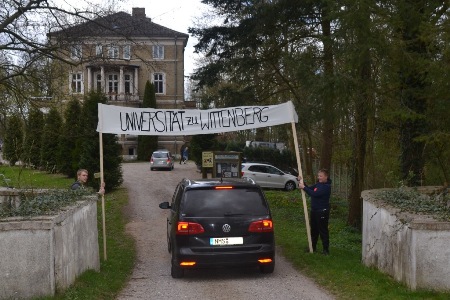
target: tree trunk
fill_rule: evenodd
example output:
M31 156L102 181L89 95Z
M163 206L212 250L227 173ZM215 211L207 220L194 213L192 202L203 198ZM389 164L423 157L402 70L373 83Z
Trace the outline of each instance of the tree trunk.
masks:
M401 119L400 132L401 156L401 168L403 179L407 181L410 186L420 186L423 179L423 171L425 162L423 153L425 145L424 141L419 141L416 139L427 132L426 118L424 117L427 107L426 95L424 93L427 83L427 71L423 67L423 61L427 60L427 47L422 37L422 24L426 22L427 18L424 14L424 8L428 2L425 1L414 1L405 5L403 13L401 14L403 18L402 37L406 46L404 51L409 58L415 58L408 64L402 63L399 76L402 88L399 98L401 104L407 114Z
M332 84L334 75L334 68L331 29L331 23L328 17L326 8L324 8L322 12L322 22L324 53L324 72L327 90L324 96L323 109L323 122L322 141L320 159L320 168L325 168L329 170L331 169L331 165L333 146L334 115L334 85Z
M370 15L366 6L359 7L363 17L359 23L360 27L356 32L356 44L355 46L359 48L356 54L356 67L360 84L358 85L356 90L360 92L355 95L354 111L355 121L354 143L353 152L353 159L351 167L351 189L349 199L349 208L347 224L356 228L361 228L362 220L362 202L361 193L364 187L367 137L368 112L373 98L371 94L370 84L371 80L371 57L369 45L370 29Z
M354 159L352 162L351 173L351 189L349 199L349 208L347 224L356 228L361 228L362 212L362 202L361 193L364 187L365 167L366 148L367 138L367 104L364 102L369 102L371 97L365 91L365 97L357 98L356 102L357 104L355 112L355 127L353 155ZM370 77L370 69L366 75Z

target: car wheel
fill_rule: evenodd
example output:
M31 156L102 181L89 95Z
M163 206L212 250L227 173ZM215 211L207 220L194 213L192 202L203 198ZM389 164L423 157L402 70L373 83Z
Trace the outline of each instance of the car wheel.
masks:
M184 275L184 269L178 266L174 265L173 261L172 263L171 270L171 274L172 278L182 278Z
M274 272L274 268L275 264L273 263L266 265L260 265L260 272L266 274L272 273Z
M295 182L291 181L288 181L285 185L285 190L287 191L291 191L295 189L296 187L296 186Z

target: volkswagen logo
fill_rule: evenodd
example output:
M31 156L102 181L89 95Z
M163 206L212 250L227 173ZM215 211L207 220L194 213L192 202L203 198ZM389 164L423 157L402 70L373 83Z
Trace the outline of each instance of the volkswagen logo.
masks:
M230 232L231 228L232 227L228 224L224 224L222 227L223 232L227 232L226 233Z

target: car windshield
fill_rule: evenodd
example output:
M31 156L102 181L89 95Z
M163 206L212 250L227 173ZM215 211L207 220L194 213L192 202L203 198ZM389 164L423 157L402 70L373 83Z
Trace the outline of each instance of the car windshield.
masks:
M167 158L168 156L168 154L164 152L155 152L154 154L153 152L153 157L156 158Z
M226 189L222 190L208 189L202 189L190 190L186 192L183 200L181 210L186 217L219 217L228 216L251 215L268 215L268 208L261 192L259 189L249 188L240 188L238 189Z

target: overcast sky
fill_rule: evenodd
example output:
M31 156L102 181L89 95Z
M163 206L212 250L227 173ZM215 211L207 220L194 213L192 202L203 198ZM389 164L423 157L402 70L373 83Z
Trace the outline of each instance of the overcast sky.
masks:
M188 27L193 27L195 17L200 17L202 13L207 7L207 6L201 3L201 0L159 0L129 0L123 2L120 10L132 14L132 7L145 7L145 12L147 17L151 18L153 22L177 31L188 34ZM194 64L194 59L199 56L193 53L194 49L193 46L196 42L193 37L190 37L185 50L185 76L189 76L195 67Z

